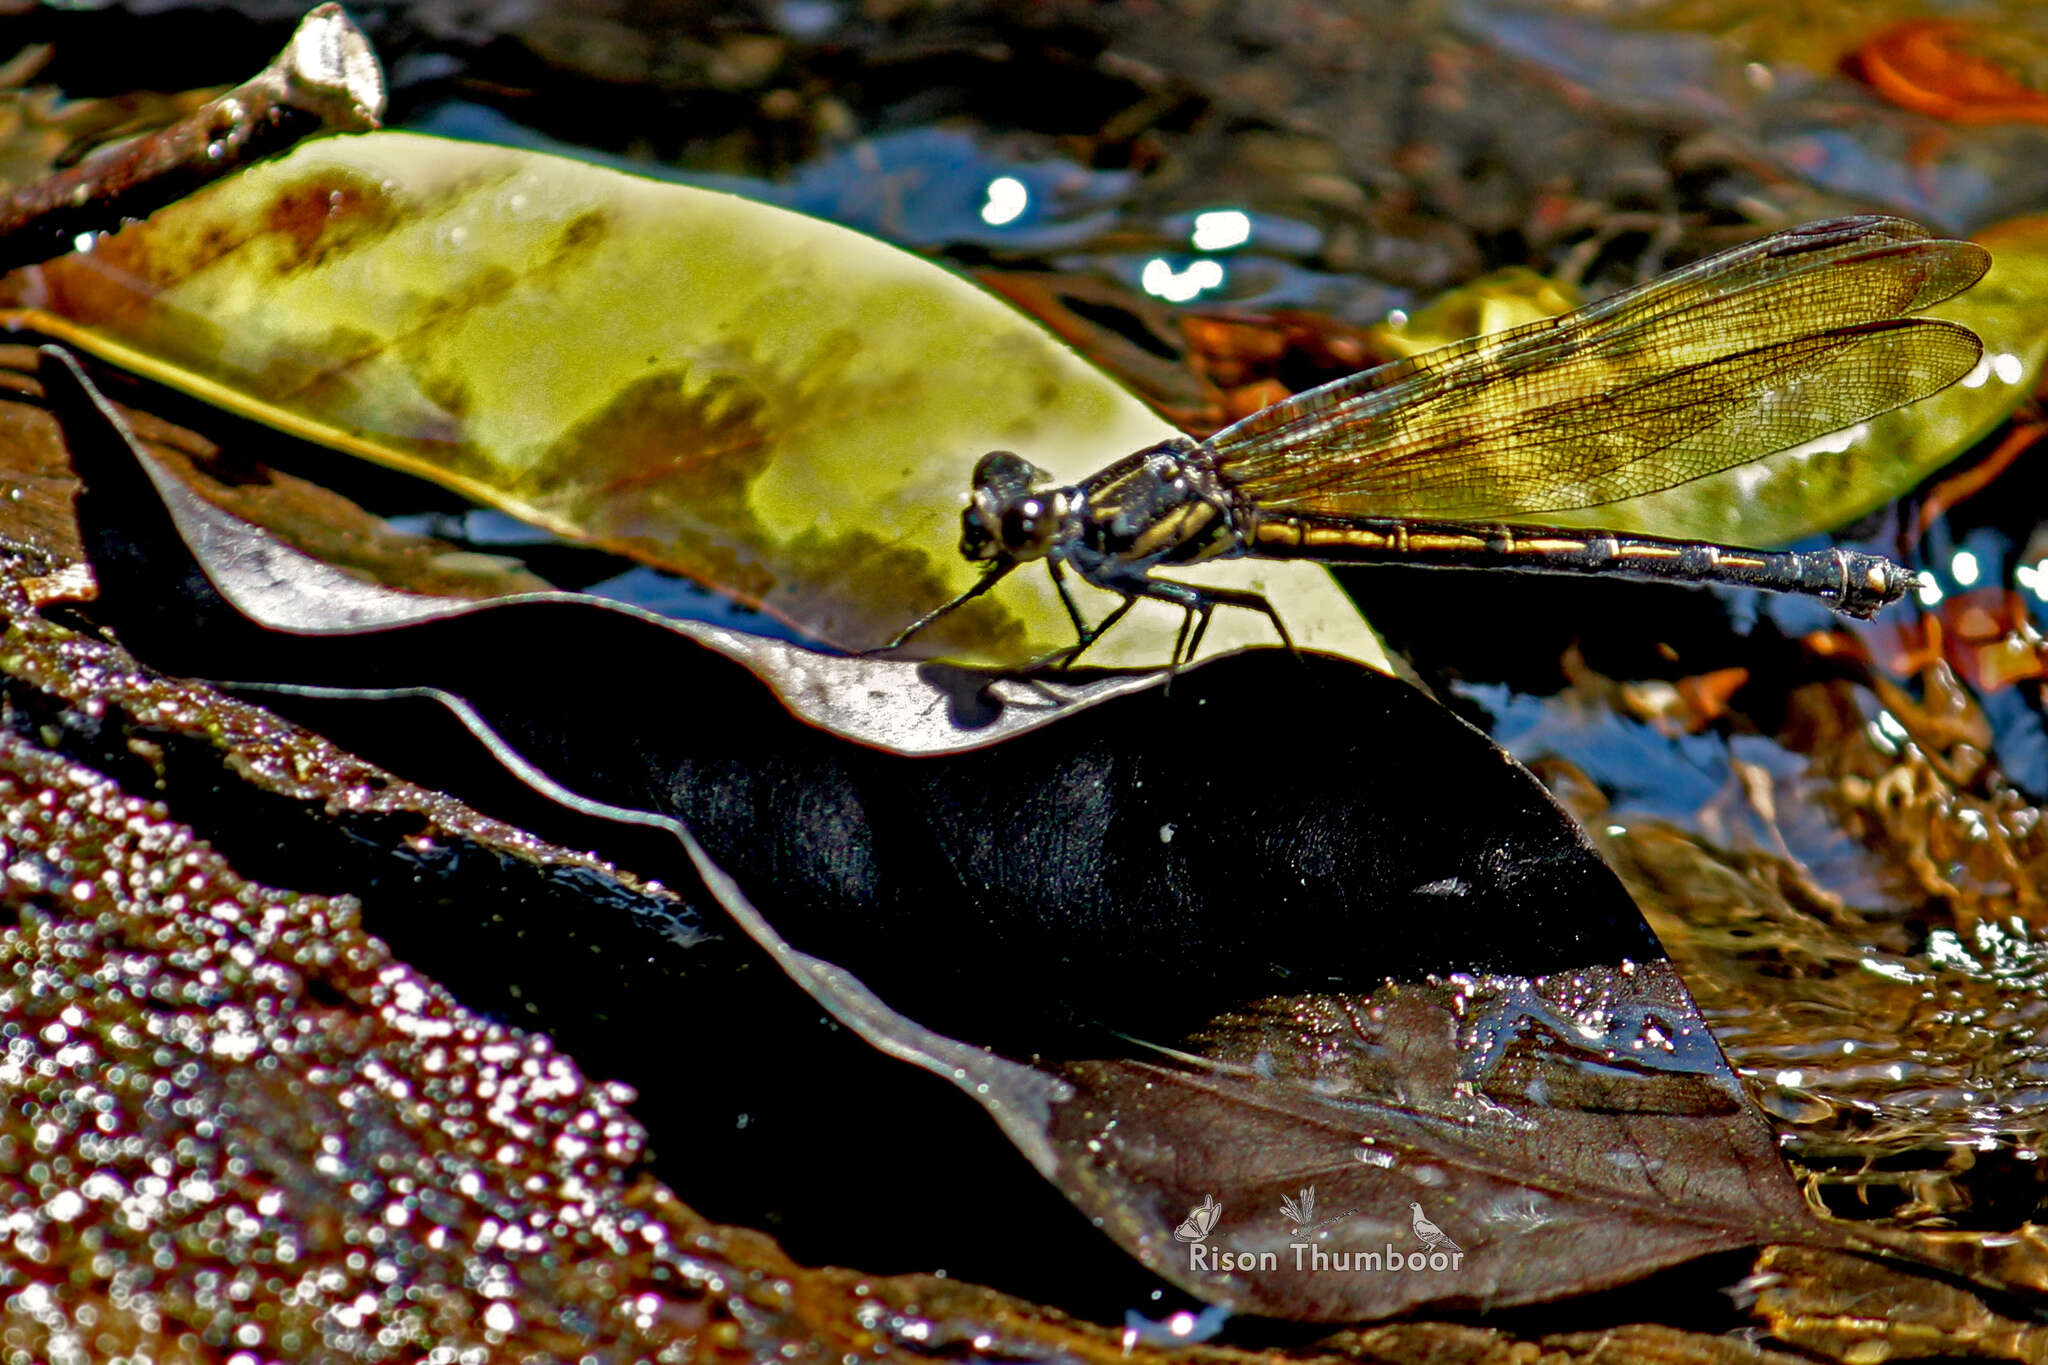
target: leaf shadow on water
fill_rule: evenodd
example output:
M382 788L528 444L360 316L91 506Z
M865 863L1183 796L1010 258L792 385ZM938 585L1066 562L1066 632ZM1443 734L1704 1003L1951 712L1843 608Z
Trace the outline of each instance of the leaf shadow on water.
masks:
M399 594L340 576L158 475L64 355L50 351L42 374L81 475L80 520L102 592L95 615L159 668L235 680L371 758L557 839L687 882L673 851L680 838L732 926L594 969L534 944L525 960L463 961L461 925L493 909L450 904L447 925L378 926L410 958L415 932L440 946L420 963L459 990L515 991L583 1065L633 1082L667 1182L713 1217L767 1224L798 1256L875 1266L939 1264L1063 1301L1139 1292L1051 1189L1158 1275L1212 1304L1314 1322L1531 1302L1615 1284L1695 1256L1772 1241L1841 1246L1843 1237L1813 1220L1691 1001L1626 894L1541 786L1480 734L1404 684L1340 661L1261 650L1184 672L1032 685L921 665L822 656L558 593L461 603ZM1029 1161L1006 1160L946 1085L973 1096ZM628 1005L620 975L664 981ZM1207 1226L1177 1236L1192 1210L1216 1204Z

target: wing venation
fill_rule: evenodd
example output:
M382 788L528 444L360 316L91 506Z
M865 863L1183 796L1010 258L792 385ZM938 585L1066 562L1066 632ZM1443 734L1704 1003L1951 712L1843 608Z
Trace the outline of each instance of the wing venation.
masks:
M1969 287L1989 264L1986 252L1971 243L1935 239L1906 220L1872 217L1808 225L1750 243L1555 319L1459 343L1295 396L1219 433L1208 442L1221 475L1263 510L1331 515L1493 519L1596 506L1690 481L1808 441L1932 394L1968 373L1982 354L1975 334L1955 324L1905 316Z

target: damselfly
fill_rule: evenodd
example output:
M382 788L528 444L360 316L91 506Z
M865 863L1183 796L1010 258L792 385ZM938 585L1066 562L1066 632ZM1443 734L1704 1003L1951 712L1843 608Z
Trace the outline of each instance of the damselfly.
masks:
M997 450L980 458L963 522L962 554L989 567L972 588L905 628L891 649L1028 562L1045 560L1078 635L1069 662L1145 597L1186 610L1174 660L1192 657L1216 605L1262 610L1289 639L1275 609L1258 593L1197 587L1154 576L1153 569L1235 556L1613 575L1809 594L1850 615L1867 617L1911 588L1914 576L1886 558L1857 551L1779 552L1540 525L1543 515L1604 505L1688 482L1818 438L1937 392L1971 371L1983 354L1978 337L1958 324L1908 316L1972 286L1990 265L1987 252L1896 218L1869 216L1808 223L1729 250L1562 316L1400 360L1285 399L1200 442L1181 436L1130 454L1081 482L1061 487L1017 454ZM1125 600L1098 623L1087 623L1069 592L1062 565Z

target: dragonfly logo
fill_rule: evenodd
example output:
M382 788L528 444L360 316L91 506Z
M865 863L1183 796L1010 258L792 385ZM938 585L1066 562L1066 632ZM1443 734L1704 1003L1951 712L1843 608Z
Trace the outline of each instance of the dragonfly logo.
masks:
M1318 1230L1332 1225L1356 1213L1356 1208L1316 1220L1316 1197L1314 1185L1302 1189L1294 1199L1283 1196L1280 1212L1283 1218L1294 1225L1294 1235L1297 1240L1305 1240Z

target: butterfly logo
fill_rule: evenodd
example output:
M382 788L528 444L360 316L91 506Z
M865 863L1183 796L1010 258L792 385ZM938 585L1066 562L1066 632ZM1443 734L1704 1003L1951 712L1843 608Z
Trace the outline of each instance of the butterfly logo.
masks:
M1202 1204L1193 1209L1177 1227L1174 1234L1177 1240L1188 1243L1201 1243L1215 1226L1222 1211L1222 1205L1216 1201L1213 1195L1205 1195Z

